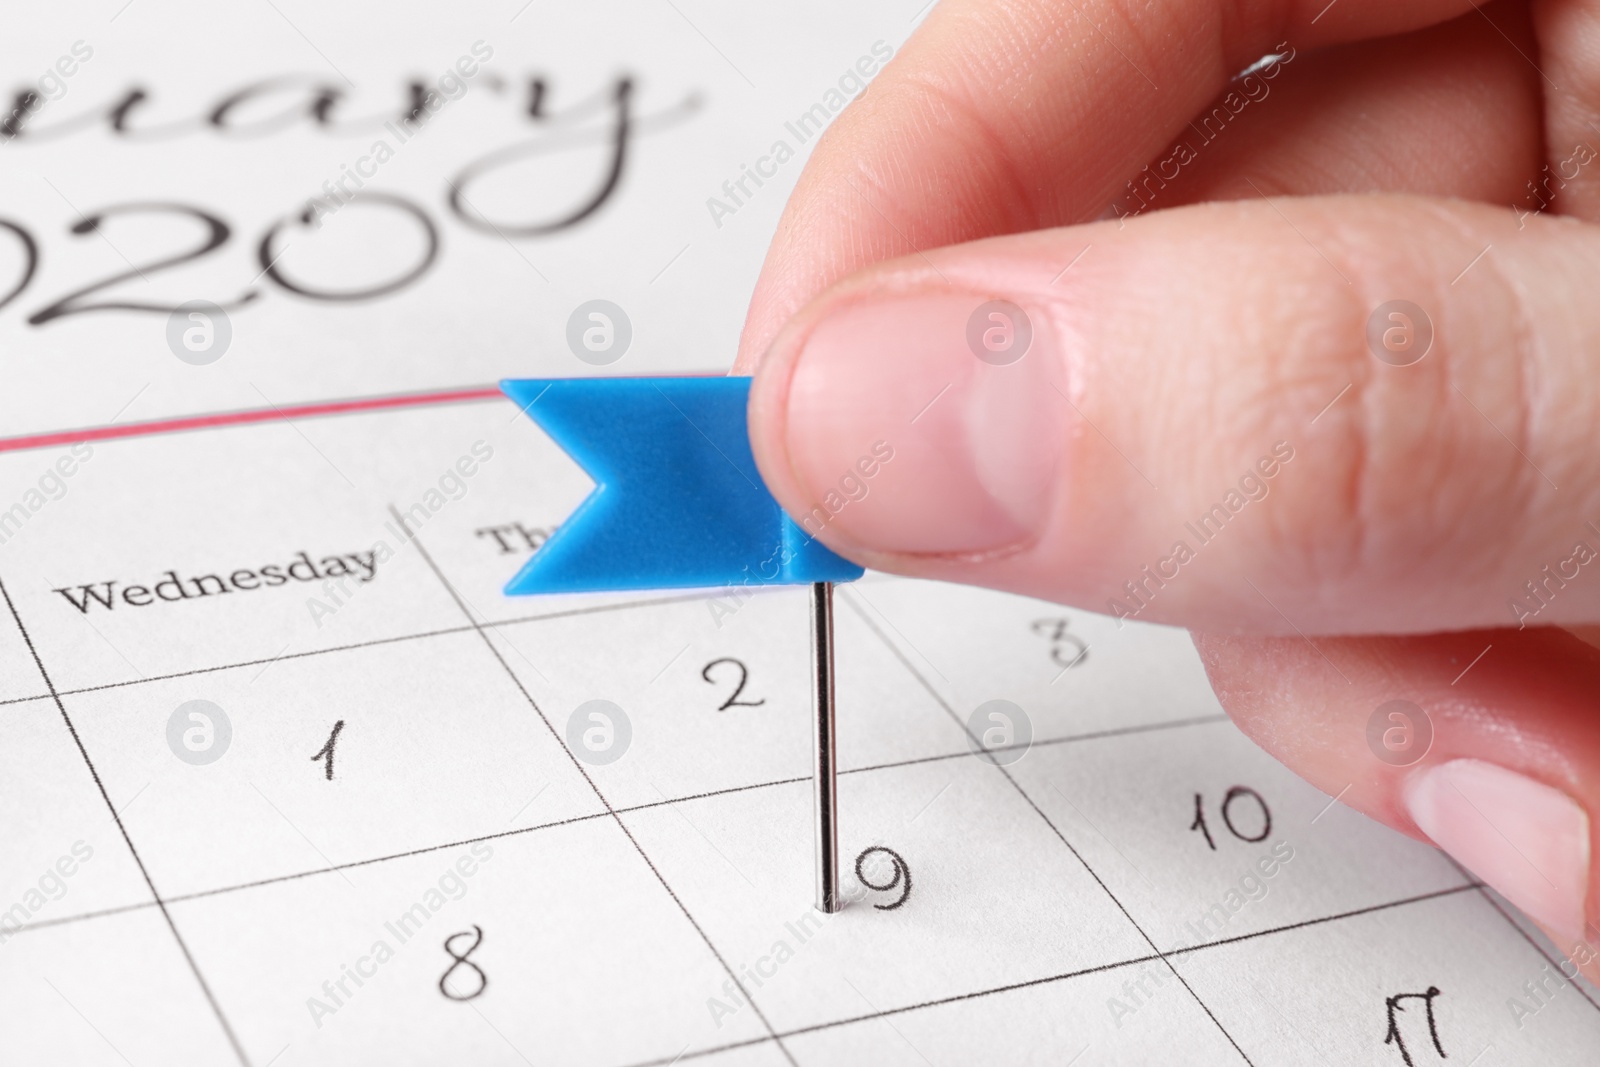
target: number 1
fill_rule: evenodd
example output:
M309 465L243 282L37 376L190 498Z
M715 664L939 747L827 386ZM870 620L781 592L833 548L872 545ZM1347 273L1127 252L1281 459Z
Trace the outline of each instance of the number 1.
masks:
M327 740L322 748L310 758L313 762L321 760L325 762L325 779L331 781L334 777L334 758L336 742L346 722L341 719L336 722Z

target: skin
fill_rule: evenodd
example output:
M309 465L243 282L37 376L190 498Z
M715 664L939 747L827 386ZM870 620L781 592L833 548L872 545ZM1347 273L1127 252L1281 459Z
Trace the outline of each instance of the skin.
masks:
M1593 979L1600 973L1579 943L1600 941L1600 654L1587 640L1600 620L1600 565L1572 559L1578 541L1600 551L1600 466L1592 460L1600 406L1600 227L1600 0L1476 4L1461 0L1155 0L944 0L819 142L788 204L754 293L736 369L752 374L751 440L765 480L792 515L808 515L877 439L895 447L868 494L819 526L825 544L875 569L1010 590L1104 612L1193 522L1252 472L1264 487L1136 610L1137 619L1189 626L1220 701L1249 736L1321 790L1410 836L1433 841L1528 911ZM1002 367L976 360L964 327L982 302L1013 302L1033 329L1025 357ZM1408 766L1377 759L1366 732L1377 707L1405 699L1432 725L1432 747ZM1433 333L1426 354L1382 352L1367 328L1376 308L1398 298L1415 303ZM1230 79L1268 53L1288 57L1249 83ZM1460 802L1477 788L1484 826L1464 827ZM1207 140L1193 123L1226 107L1225 130ZM1285 445L1294 453L1266 477L1260 465ZM1148 164L1167 176L1129 194Z

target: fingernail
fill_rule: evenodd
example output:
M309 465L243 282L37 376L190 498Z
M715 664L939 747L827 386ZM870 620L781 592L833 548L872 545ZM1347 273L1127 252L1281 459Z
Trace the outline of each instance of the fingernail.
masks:
M814 326L795 364L789 383L785 441L792 471L808 499L808 531L829 527L843 540L873 551L913 554L956 554L995 551L1023 543L1040 530L1054 501L1053 486L1060 453L1067 391L1054 338L1041 315L976 294L943 292L862 300L845 305ZM875 452L892 456L882 463L860 463Z
M1583 808L1563 792L1505 768L1480 760L1460 759L1426 769L1408 782L1403 797L1412 819L1429 838L1521 910L1553 932L1578 942L1584 939L1590 852L1589 819Z

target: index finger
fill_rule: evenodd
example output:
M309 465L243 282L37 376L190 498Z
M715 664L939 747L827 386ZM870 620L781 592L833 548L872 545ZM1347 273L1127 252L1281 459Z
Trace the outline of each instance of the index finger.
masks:
M736 363L746 374L785 321L812 296L855 269L895 256L990 236L1086 221L1100 214L1126 181L1223 90L1230 78L1261 57L1412 30L1467 12L1471 0L1243 0L1159 0L1140 8L1121 0L942 0L862 97L840 114L818 143L788 202L753 296Z

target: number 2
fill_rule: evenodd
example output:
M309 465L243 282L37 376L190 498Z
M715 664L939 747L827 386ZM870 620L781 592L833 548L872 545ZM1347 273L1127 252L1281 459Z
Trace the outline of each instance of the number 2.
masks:
M716 684L711 676L713 668L726 664L731 664L739 671L738 680L731 696L716 709L720 712L732 707L753 707L765 705L764 698L752 701L739 699L748 680L749 670L742 661L728 656L710 662L703 668L702 677L707 683Z
M65 316L103 310L145 311L166 314L174 310L171 306L127 301L111 301L96 303L78 303L86 296L135 278L149 281L147 273L182 264L202 257L222 246L230 237L230 227L220 219L200 209L181 204L156 202L113 205L96 214L84 217L70 228L70 232L80 236L99 232L104 221L112 216L130 214L176 214L198 219L207 227L207 235L201 244L184 252L138 266L130 264L129 270L111 276L72 292L34 314L27 320L30 325L38 326ZM259 292L251 288L242 294L233 306L250 302L259 296Z

